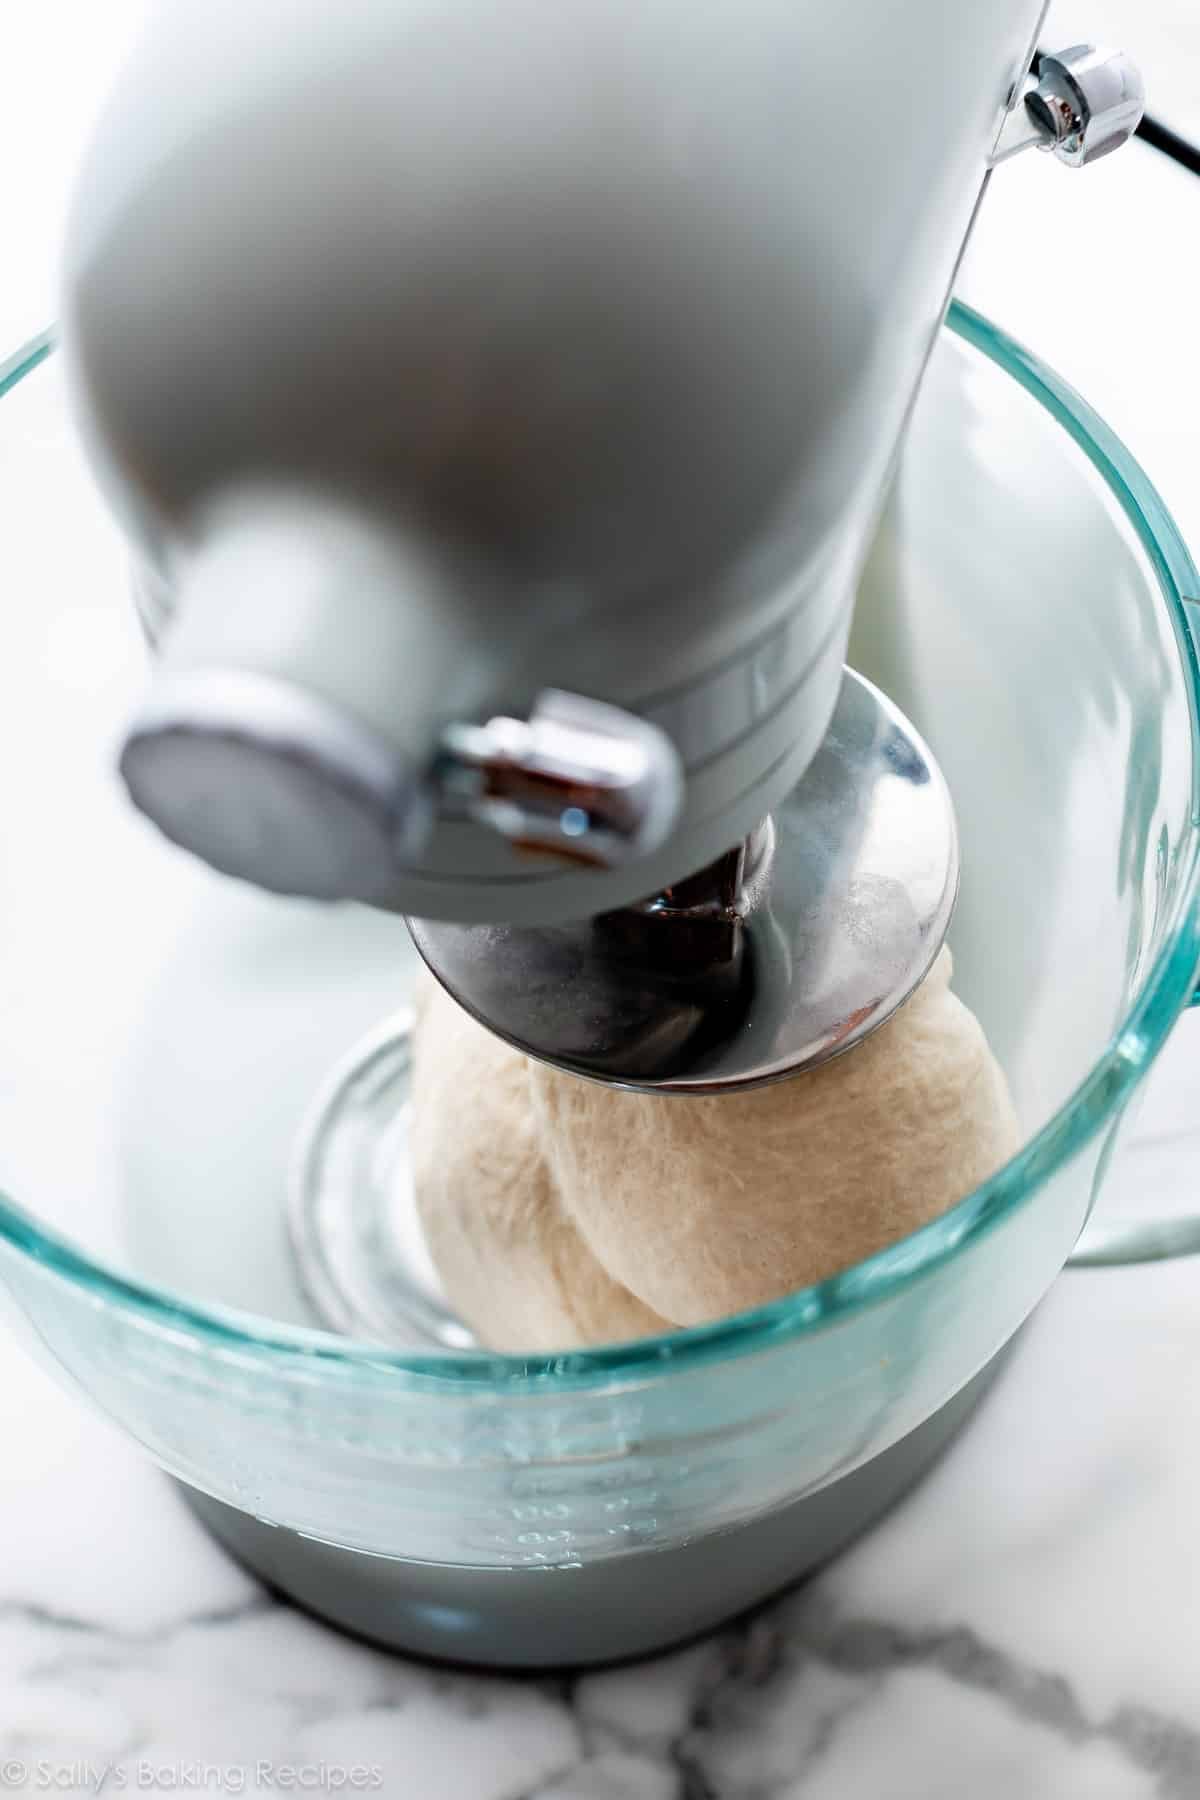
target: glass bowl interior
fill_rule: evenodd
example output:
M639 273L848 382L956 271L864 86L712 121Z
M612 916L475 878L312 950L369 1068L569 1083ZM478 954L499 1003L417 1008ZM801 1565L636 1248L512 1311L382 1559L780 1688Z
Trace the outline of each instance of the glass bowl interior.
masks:
M0 876L0 990L5 996L0 1098L0 1244L119 1311L147 1316L181 1337L260 1355L488 1388L549 1382L574 1388L755 1351L854 1314L944 1264L1021 1205L1118 1111L1189 997L1199 955L1196 574L1178 534L1141 471L1077 396L981 318L955 306L932 363L860 596L851 660L892 694L933 744L957 797L965 877L952 935L958 991L979 1015L1010 1077L1026 1136L1019 1156L939 1221L827 1282L722 1323L627 1345L541 1358L383 1349L322 1331L294 1275L283 1219L287 1165L303 1115L331 1065L404 998L416 965L401 921L361 909L329 910L265 896L213 875L160 840L129 808L112 771L116 744L146 674L123 546L81 459L57 361L37 344L0 370L0 479L8 608L0 690L6 854Z

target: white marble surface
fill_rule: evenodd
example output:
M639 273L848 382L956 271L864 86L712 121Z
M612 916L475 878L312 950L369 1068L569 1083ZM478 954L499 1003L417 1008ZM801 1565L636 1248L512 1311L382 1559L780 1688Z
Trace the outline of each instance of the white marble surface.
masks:
M1184 1800L1200 1790L1200 1259L1175 1265L1065 1274L1029 1328L1001 1382L946 1462L879 1530L808 1587L702 1645L648 1664L568 1681L491 1679L433 1672L342 1639L265 1595L206 1540L167 1484L133 1449L0 1341L0 1791L331 1791L341 1769L398 1800L1059 1800ZM1200 542L1200 467L1194 315L1200 275L1200 186L1137 149L1075 181L1032 159L997 180L964 280L966 292L1070 374L1137 448L1195 540ZM1166 1051L1108 1200L1115 1210L1200 1206L1200 1014L1190 1015Z

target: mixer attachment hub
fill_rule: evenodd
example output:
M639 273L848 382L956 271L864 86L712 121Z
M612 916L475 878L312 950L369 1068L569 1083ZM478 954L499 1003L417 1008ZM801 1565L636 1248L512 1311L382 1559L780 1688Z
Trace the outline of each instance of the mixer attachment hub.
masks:
M536 927L409 920L416 946L440 982L481 1023L526 1053L592 1079L682 1094L733 1091L792 1075L849 1049L890 1017L927 974L945 937L959 880L957 836L949 791L927 747L897 708L861 676L847 670L828 734L804 777L746 844L640 905L561 925Z

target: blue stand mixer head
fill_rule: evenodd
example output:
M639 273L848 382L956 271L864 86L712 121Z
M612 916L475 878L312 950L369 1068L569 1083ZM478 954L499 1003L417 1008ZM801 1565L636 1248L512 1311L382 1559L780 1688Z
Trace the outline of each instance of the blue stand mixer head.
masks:
M926 748L894 707L843 668L853 592L904 424L989 167L1022 139L1086 161L1137 123L1137 87L1121 59L1077 51L1026 77L1042 0L926 0L861 23L786 0L737 7L463 0L442 4L257 0L230 26L198 0L183 0L154 24L101 125L79 189L67 255L65 339L87 437L157 605L158 668L121 760L132 797L169 835L223 870L284 893L364 901L413 916L421 953L466 1007L525 1049L599 1078L709 1089L773 1079L849 1046L891 1014L932 965L953 906L958 858L950 799ZM592 1020L582 1040L555 1001L567 981ZM846 131L845 95L870 130Z

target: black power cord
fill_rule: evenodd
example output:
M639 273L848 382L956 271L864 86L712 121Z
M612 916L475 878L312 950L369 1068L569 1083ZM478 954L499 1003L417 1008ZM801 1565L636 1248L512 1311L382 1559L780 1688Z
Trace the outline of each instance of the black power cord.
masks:
M1167 156L1194 174L1200 175L1200 145L1180 135L1149 114L1143 116L1134 134L1152 148Z

